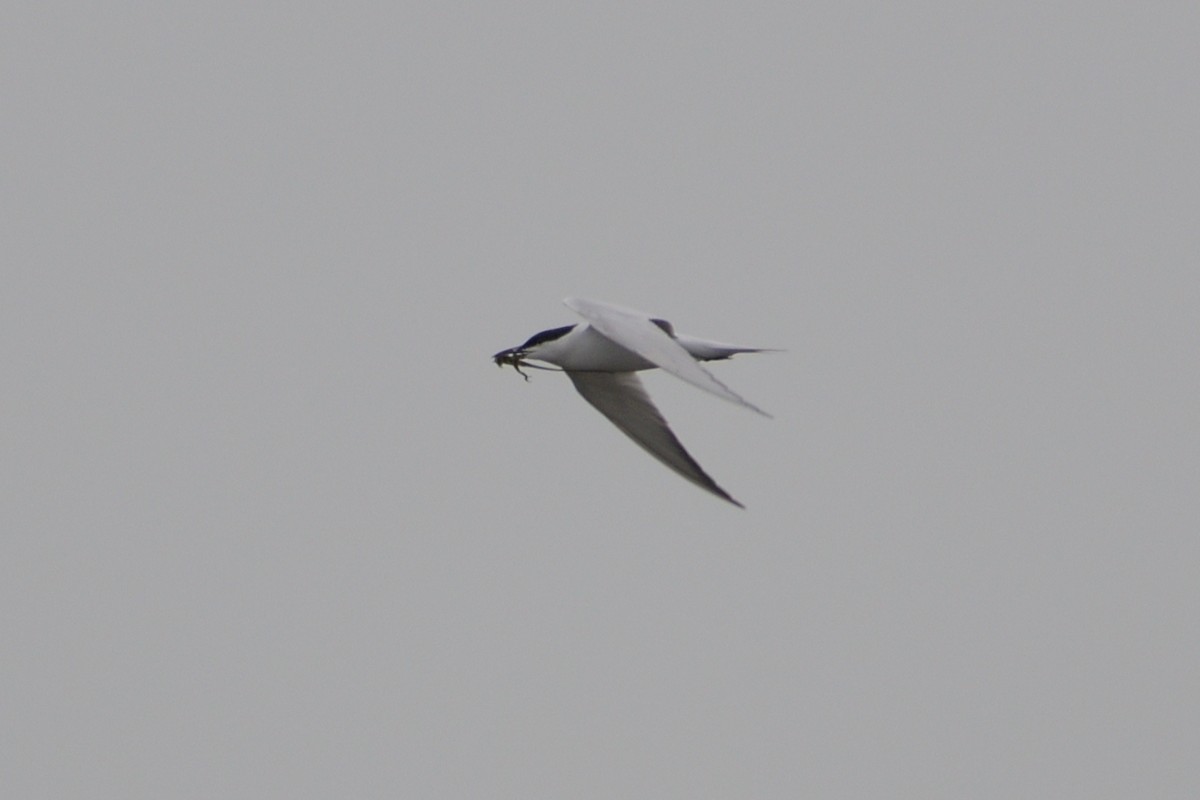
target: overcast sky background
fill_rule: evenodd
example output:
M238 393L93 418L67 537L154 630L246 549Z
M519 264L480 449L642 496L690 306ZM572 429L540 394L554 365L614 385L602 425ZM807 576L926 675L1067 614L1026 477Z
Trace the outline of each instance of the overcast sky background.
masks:
M3 494L0 545L0 783L10 798L646 797L1195 798L1200 790L1200 544L1198 377L1200 301L1200 13L1186 3L233 3L17 3L0 24ZM768 421L661 374L646 380L685 445L747 511L706 495L645 455L550 372L524 381L487 358L542 329L574 322L563 296L594 297L656 313L690 334L788 350L713 366L723 382L776 417Z

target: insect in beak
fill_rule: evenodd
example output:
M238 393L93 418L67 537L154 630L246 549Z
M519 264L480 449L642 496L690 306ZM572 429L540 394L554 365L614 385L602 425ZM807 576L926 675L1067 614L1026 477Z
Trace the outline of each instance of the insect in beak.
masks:
M520 367L528 365L523 361L520 349L508 349L500 352L494 355L493 359L497 366L502 368L505 365L511 365L527 382L531 379Z

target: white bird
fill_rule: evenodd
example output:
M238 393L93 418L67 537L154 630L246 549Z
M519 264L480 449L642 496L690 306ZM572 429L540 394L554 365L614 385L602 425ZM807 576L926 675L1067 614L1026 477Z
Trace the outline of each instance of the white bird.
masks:
M511 365L520 373L522 366L540 368L528 363L528 359L549 363L565 371L582 397L650 454L688 480L739 507L745 507L721 488L683 447L649 397L635 372L658 367L696 386L763 415L771 416L739 396L711 375L699 361L722 360L739 353L765 352L769 349L745 347L704 340L676 333L669 322L632 310L594 300L567 298L564 303L587 322L541 331L517 347L501 351L492 357L498 366Z

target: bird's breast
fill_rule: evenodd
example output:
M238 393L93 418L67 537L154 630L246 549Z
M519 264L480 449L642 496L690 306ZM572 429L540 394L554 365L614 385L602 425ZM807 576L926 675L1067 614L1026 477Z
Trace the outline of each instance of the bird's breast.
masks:
M656 368L655 364L617 344L586 324L558 339L532 350L527 354L529 358L545 361L568 370L615 372L627 372Z

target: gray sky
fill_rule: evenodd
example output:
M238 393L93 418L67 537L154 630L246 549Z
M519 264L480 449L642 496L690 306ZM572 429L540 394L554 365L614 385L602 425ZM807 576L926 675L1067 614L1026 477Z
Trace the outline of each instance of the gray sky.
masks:
M1184 4L1008 3L504 4L19 4L0 25L4 161L1 224L4 477L0 545L0 783L16 798L1196 797L1200 434L1198 428L1200 13ZM720 379L776 417L767 421L662 375L648 386L685 444L746 512L704 494L646 456L582 401L560 374L498 372L487 357L541 329L573 322L564 295L591 296L657 313L692 335L788 349L714 366Z

